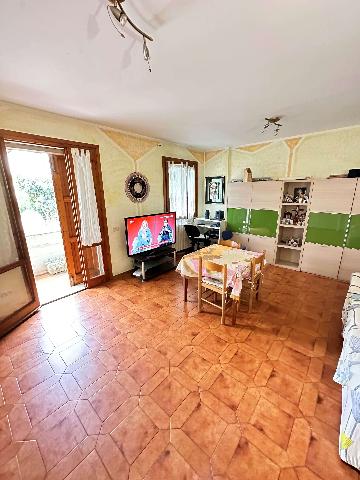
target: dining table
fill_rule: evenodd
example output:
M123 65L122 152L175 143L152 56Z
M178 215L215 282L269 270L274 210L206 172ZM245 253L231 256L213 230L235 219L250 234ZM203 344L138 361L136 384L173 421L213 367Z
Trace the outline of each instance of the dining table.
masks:
M259 257L265 252L254 252L237 248L230 247L217 244L213 244L183 256L180 261L176 270L183 277L184 295L184 301L187 302L187 295L189 278L198 278L199 262L200 255L205 260L211 261L220 265L227 265L227 287L231 287L231 298L236 302L240 302L240 298L243 280L251 278L251 259Z

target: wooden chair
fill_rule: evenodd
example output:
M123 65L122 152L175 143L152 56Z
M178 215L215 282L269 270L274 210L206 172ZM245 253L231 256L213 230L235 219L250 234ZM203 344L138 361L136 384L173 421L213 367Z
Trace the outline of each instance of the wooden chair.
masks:
M230 290L227 286L227 266L204 260L200 256L199 261L198 284L198 311L201 312L203 303L204 302L220 309L222 313L221 316L221 324L224 324L226 310L232 301L230 297ZM207 298L203 298L203 288L205 293L208 290L214 292L215 302L217 299L217 295L221 295L221 305L212 302ZM203 276L203 268L209 275ZM216 274L221 278L215 278ZM210 274L215 274L214 277Z
M260 296L263 278L263 270L265 263L265 250L262 255L251 260L251 273L249 281L244 279L241 294L241 301L245 300L245 303L248 303L248 312L250 313L252 311L252 307L254 296L259 301Z
M237 242L230 240L224 240L220 239L222 240L218 240L218 244L220 245L229 247L234 248L240 248L240 246Z

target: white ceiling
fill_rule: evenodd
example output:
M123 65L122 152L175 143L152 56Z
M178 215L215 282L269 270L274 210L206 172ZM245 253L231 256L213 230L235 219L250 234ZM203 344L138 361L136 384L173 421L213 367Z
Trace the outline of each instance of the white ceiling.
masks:
M266 116L278 114L284 115L281 136L289 136L360 123L360 0L221 0L126 0L124 6L130 17L156 39L150 46L153 73L149 73L143 60L141 39L126 29L127 39L122 39L111 24L106 11L106 0L0 0L0 99L6 100L99 123L149 136L207 149L225 146L233 146L267 140L273 135L260 133Z

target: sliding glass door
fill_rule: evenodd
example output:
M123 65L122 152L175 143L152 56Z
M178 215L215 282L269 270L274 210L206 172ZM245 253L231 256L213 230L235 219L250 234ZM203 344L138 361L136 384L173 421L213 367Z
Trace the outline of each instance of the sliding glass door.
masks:
M0 335L3 335L25 319L39 307L39 301L25 238L20 219L20 215L10 175L4 141L0 137Z

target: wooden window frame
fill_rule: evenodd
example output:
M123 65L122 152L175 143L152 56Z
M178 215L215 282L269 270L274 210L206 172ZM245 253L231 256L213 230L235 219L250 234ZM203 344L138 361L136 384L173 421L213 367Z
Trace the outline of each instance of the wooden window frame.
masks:
M198 214L198 177L198 162L189 160L162 156L163 178L163 186L164 204L164 208L166 212L170 211L169 185L169 175L168 162L171 162L175 164L179 164L186 163L190 166L193 166L195 169L195 218Z
M71 156L71 149L74 148L89 150L93 176L96 197L99 215L100 228L103 242L103 258L105 274L105 281L112 280L112 266L109 241L106 212L104 194L102 177L100 159L99 145L92 144L32 134L2 129L0 129L0 138L6 142L17 142L48 147L62 148L68 158ZM84 280L88 287L92 287L99 283L96 278L92 280L84 278Z

